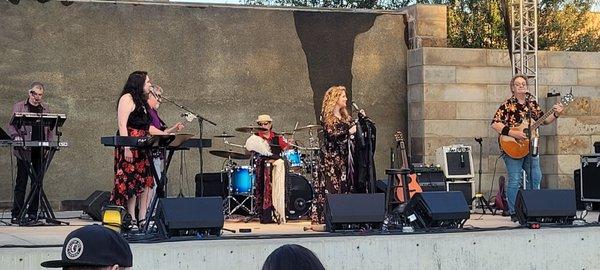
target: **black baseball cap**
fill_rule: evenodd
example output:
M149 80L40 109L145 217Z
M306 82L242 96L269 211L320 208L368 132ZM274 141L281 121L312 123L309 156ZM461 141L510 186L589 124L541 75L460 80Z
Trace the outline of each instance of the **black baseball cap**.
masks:
M112 266L117 264L121 267L131 267L133 264L133 256L128 243L120 234L115 231L100 225L95 224L82 227L71 232L66 238L63 245L61 256L61 260L48 261L41 263L41 267L52 268L56 268L74 266Z

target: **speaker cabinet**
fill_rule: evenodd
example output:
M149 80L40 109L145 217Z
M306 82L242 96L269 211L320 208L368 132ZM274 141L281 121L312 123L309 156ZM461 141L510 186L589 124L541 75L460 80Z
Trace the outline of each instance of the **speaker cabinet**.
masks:
M195 193L195 197L206 197L219 196L224 199L227 195L227 190L228 174L221 172L217 172L215 173L203 173L203 186L200 180L200 174L196 174L195 179L196 186Z
M446 178L441 168L437 167L414 167L414 171L417 176L417 181L418 179L419 184L424 192L437 191L447 191L446 182Z
M581 156L580 183L580 200L586 202L600 202L600 155L587 155L585 156Z
M102 221L102 208L109 203L110 196L110 192L106 191L96 190L84 201L84 207L83 211L89 215L94 221Z
M474 177L473 161L471 153L471 146L461 145L453 145L451 146L444 146L436 149L436 162L440 164L446 178L451 179L469 179Z
M461 228L470 217L470 211L463 194L458 191L452 191L450 192L425 192L416 194L410 199L403 212L405 217L412 222L413 227L417 229L444 228Z
M519 190L515 204L515 211L520 224L524 225L524 224L532 222L541 223L554 223L567 224L571 223L576 214L576 209L575 190Z
M470 202L471 200L474 196L473 181L447 181L446 184L446 191L458 191L462 193L466 201L466 202Z
M157 216L159 227L159 231L166 237L195 235L199 234L210 235L220 235L224 222L222 199L221 197L192 197L190 198L163 198L159 200L157 211Z
M374 229L379 229L384 221L385 215L385 193L375 193L373 194L326 194L325 214L326 230L333 232L343 230L355 231L367 226Z

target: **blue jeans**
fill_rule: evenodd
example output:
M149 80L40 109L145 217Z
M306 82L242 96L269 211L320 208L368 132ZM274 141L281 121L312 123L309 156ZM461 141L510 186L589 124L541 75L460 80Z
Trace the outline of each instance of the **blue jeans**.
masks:
M526 189L540 189L540 185L542 176L540 166L539 155L533 157L530 155L520 159L513 159L505 154L503 157L507 170L508 178L506 185L506 194L509 208L509 212L511 215L515 214L515 204L517 193L523 182L523 170L526 172ZM528 178L531 174L531 179Z

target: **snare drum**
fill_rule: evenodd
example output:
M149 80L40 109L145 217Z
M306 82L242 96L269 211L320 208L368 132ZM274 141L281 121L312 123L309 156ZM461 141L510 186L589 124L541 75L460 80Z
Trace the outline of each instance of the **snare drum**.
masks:
M254 183L254 176L253 172L252 167L248 166L238 166L233 169L231 176L230 187L232 190L233 194L238 195L246 195L251 194Z
M286 159L289 163L290 164L290 168L294 170L301 169L304 165L301 159L301 157L300 152L296 149L291 149L287 150L283 153Z

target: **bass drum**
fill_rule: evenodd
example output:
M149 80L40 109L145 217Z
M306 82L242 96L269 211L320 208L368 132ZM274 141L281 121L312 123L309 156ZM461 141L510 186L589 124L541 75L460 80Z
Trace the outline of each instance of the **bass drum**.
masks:
M286 173L286 215L287 219L292 220L298 219L309 214L312 203L313 197L313 188L305 177L301 175L293 173Z

